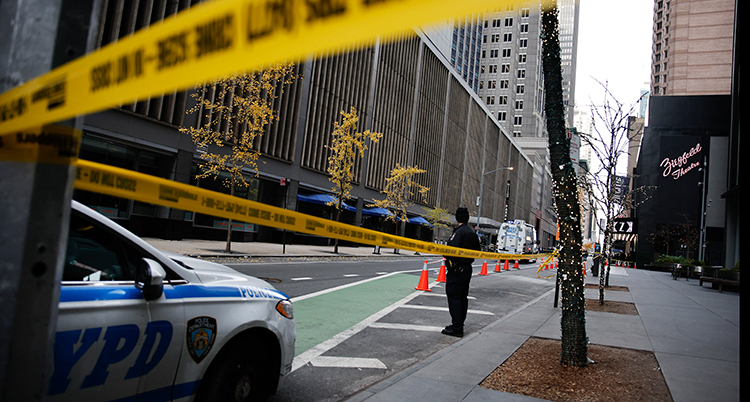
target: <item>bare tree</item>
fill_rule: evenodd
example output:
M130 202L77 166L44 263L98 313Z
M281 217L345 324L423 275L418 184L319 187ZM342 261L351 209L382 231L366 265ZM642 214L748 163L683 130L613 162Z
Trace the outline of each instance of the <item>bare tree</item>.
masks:
M602 256L602 267L600 271L599 302L604 304L604 290L608 285L609 271L609 263L612 258L612 246L614 235L614 223L616 218L633 206L634 194L639 192L645 195L649 194L651 187L644 187L631 190L621 183L617 174L617 168L622 156L628 155L630 151L637 152L638 145L632 141L643 133L631 130L629 120L643 96L628 108L622 102L618 101L609 89L608 84L597 81L602 87L604 91L604 97L601 104L595 105L592 101L591 110L595 122L592 133L582 133L581 138L591 149L597 164L593 166L587 181L592 187L591 195L597 209L603 212L606 216L604 227L600 229L605 233L601 252ZM640 197L643 201L649 197Z

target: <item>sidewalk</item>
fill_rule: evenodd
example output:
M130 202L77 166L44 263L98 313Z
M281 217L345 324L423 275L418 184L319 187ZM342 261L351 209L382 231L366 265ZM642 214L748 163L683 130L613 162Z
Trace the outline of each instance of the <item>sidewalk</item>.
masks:
M675 402L710 401L739 401L739 294L731 292L720 293L706 285L700 287L697 280L673 280L670 273L613 267L609 285L629 287L629 292L609 291L605 293L607 300L635 303L639 316L594 312L586 312L586 331L592 344L653 351ZM465 401L530 402L538 399L481 388L477 385L531 336L554 339L560 339L560 311L553 307L553 293L547 293L477 332L471 334L414 367L370 388L351 398L349 402L412 401ZM598 299L598 290L587 290L586 298ZM588 276L586 283L598 283L599 278Z
M710 284L699 285L698 280L672 279L671 273L612 267L609 285L627 287L630 292L606 291L606 300L634 303L638 311L636 316L590 311L586 313L586 330L591 344L653 351L674 401L678 402L707 401L739 401L739 305L740 295L735 292L712 290ZM478 384L511 355L530 337L560 339L560 309L553 307L554 292L550 291L476 332L469 334L457 342L410 368L353 396L348 402L447 401L532 402L538 399L480 388ZM380 255L373 255L374 247L340 247L338 255L333 253L333 246L311 246L256 243L233 243L231 254L223 253L224 242L191 240L173 241L144 239L157 248L193 256L274 257L366 256L370 257L415 256L414 252L403 250L395 255L392 249L382 249ZM598 299L598 289L588 289L586 298ZM598 283L598 277L587 276L586 283Z

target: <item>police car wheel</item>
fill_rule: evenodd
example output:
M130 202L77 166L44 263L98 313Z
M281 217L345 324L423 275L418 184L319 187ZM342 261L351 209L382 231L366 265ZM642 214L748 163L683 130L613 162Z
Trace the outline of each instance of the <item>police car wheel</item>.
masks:
M234 351L223 356L216 370L205 378L206 383L196 400L208 402L222 402L229 401L238 402L265 401L268 396L264 389L257 365L259 362L247 351Z

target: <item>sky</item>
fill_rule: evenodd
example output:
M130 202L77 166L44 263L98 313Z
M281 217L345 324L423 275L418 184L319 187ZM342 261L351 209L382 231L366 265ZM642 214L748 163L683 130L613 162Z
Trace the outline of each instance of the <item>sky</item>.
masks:
M653 12L654 0L630 0L626 1L604 0L580 0L579 29L575 101L577 105L590 105L592 101L600 104L604 93L603 87L595 81L607 82L616 99L629 107L638 100L642 89L648 89L650 67Z

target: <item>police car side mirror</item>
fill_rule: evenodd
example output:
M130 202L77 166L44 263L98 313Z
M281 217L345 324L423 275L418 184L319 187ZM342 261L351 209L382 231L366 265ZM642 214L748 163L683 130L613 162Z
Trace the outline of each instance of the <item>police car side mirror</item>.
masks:
M147 258L142 258L137 268L135 285L137 289L141 290L145 300L154 300L160 298L163 292L163 281L166 276L166 273L162 266L157 262Z

